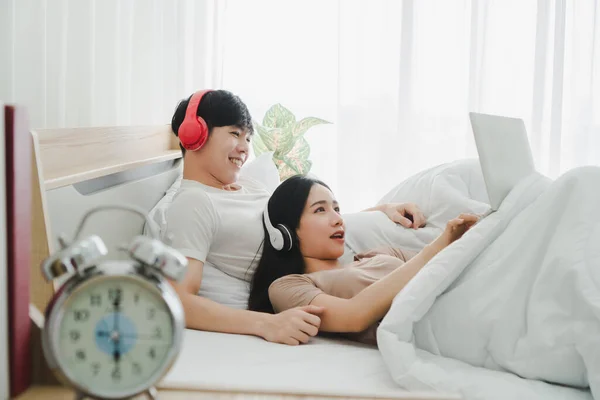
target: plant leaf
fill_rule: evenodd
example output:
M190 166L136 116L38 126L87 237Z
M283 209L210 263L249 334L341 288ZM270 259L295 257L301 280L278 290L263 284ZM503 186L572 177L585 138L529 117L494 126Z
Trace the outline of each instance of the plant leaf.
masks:
M311 167L313 163L309 160L305 160L297 165L287 164L289 163L284 163L279 169L280 180L282 181L292 176L300 174L303 175L307 174Z
M297 175L297 172L292 169L292 168L285 164L279 169L279 175L282 182L292 176Z
M262 139L260 135L258 133L254 135L253 136L251 140L255 156L257 157L261 154L265 152L270 151L265 144Z
M291 151L286 155L275 155L274 159L278 169L281 180L284 180L296 174L307 174L312 166L312 162L307 158L310 154L310 148L309 144L304 137L300 137L295 143L295 144Z
M273 155L273 160L277 168L280 169L284 166L285 166L285 164L283 160L274 156Z
M312 166L312 161L305 159L301 159L289 160L284 157L284 164L280 170L280 177L282 180L288 178L293 175L298 174L304 175L307 174Z
M267 149L271 151L275 151L277 157L280 153L279 148L280 150L283 137L283 130L279 128L265 128L264 132L260 134L263 142Z
M293 137L296 138L303 135L309 129L314 126L322 124L330 124L331 122L318 118L314 117L308 117L304 118L296 123L293 128Z
M295 143L293 147L285 156L286 160L290 161L297 160L307 160L310 154L310 147L308 142L304 137L300 137Z
M293 126L296 121L294 114L286 108L280 104L276 104L267 111L263 120L263 125L268 128L284 128L289 126Z
M269 129L261 125L256 122L254 122L254 126L256 130L256 136L259 137L264 146L270 151L274 150L268 147L268 143L265 142L265 137L268 133Z
M288 175L288 170L291 170L284 162L281 158L277 158L274 154L273 159L273 161L275 164L277 168L280 178L280 180L284 178L281 177L287 176L288 177L292 175Z
M280 177L281 182L282 181L290 177L299 173L294 167L293 169L293 165L286 163L286 162L283 158L279 158L274 155L273 160L278 170L279 175Z
M278 156L282 157L292 150L295 145L297 141L293 134L293 125L290 126L283 129L280 137L278 147L276 150Z

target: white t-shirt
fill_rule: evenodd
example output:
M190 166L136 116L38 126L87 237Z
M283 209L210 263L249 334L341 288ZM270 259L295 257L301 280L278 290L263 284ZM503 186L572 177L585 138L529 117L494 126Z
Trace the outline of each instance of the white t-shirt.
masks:
M184 256L204 262L203 277L199 295L235 308L247 308L249 284L262 253L262 244L264 237L262 214L269 198L270 194L264 186L253 180L246 178L238 180L239 190L229 191L210 187L195 181L183 179L180 187L166 213L166 234L171 236L171 246L180 251Z

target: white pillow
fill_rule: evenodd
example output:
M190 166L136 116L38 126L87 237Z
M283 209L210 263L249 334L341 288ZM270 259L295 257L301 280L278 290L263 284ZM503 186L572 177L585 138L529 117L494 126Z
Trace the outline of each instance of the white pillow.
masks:
M280 183L279 177L279 173L275 164L272 160L273 152L266 152L244 165L241 170L239 180L251 179L264 185L271 194ZM166 223L166 212L170 205L181 184L182 178L182 171L180 174L162 198L148 214L150 221L153 222L153 227L163 238L164 230ZM148 229L145 225L143 233L147 234Z
M151 230L159 233L159 237L163 237L164 232L164 228L166 225L166 212L179 188L182 180L182 173L183 163L181 163L180 169L180 173L173 183L165 193L165 194L151 210L148 214L148 221L152 226L149 228L145 222L143 231L144 235L149 235Z
M251 179L264 185L271 195L280 183L280 178L278 169L272 159L274 152L271 151L263 153L252 161L245 164L240 173L240 181L247 179Z
M427 226L419 229L409 229L393 222L382 212L362 212L343 215L346 227L346 251L342 259L343 263L351 260L354 254L382 246L399 247L410 250L419 251L440 234L448 221L462 213L484 214L489 208L486 190L478 160L462 160L430 168L412 176L394 187L376 204L413 202L417 204L423 212L427 220Z

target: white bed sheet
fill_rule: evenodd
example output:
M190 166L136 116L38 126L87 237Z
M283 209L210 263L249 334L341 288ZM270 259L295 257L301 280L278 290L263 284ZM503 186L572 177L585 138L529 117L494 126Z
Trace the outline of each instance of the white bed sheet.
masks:
M270 343L252 336L186 330L182 350L176 362L159 386L163 388L221 390L272 393L403 398L446 399L461 399L457 395L432 392L409 392L399 387L391 378L380 353L376 348L349 341L317 337L307 344L299 346L289 346Z

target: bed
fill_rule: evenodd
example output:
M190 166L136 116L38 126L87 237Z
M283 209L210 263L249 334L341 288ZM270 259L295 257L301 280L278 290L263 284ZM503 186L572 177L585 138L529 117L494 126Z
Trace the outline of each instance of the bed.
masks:
M33 248L31 270L31 303L37 309L43 311L59 282L45 283L39 270L40 261L56 249L58 233L70 239L84 212L96 205L115 203L133 204L148 212L159 200L181 172L181 154L167 125L161 126L87 128L40 130L32 132L33 158ZM454 392L406 391L392 380L377 348L351 342L318 337L306 345L291 347L269 343L255 337L187 330L185 334L183 348L177 361L158 387L164 390L187 390L195 392L237 393L235 398L249 398L258 394L290 398L387 398L420 400L431 399L460 399ZM104 239L109 249L109 258L123 257L115 248L143 230L143 219L116 211L92 218L82 234L97 233Z

